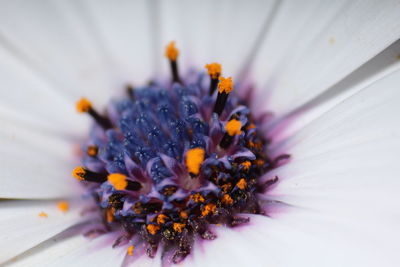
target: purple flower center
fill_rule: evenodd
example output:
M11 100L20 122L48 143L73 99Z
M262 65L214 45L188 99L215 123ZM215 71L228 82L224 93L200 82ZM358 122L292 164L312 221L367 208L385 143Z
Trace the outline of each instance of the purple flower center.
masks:
M74 176L85 183L89 192L93 195L103 215L106 228L110 230L122 230L126 233L116 241L116 246L123 241L132 243L127 252L131 256L134 247L143 246L150 257L154 257L157 249L162 248L164 258L176 263L184 259L190 252L197 236L203 239L211 240L217 237L208 227L214 224L232 227L248 222L249 218L239 214L266 214L258 196L265 192L266 188L277 181L277 177L267 181L259 179L275 166L279 159L271 159L266 152L269 143L259 131L261 122L253 117L246 103L235 94L231 80L216 76L214 72L209 78L203 73L196 73L185 79L181 79L177 73L177 65L175 60L175 65L172 69L174 84L153 82L140 88L127 87L127 96L110 104L106 115L98 114L86 100L78 107L91 115L98 122L92 127L89 140L84 147L85 152L82 161L84 167L79 167L74 170Z

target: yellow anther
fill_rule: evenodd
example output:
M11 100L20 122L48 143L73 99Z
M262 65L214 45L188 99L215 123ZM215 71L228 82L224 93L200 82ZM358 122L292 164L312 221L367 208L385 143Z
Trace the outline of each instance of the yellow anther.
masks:
M221 201L222 203L228 205L232 205L234 201L233 200L229 194L224 194Z
M173 227L174 231L178 232L178 233L182 232L186 225L187 224L179 223L173 223Z
M135 248L132 244L131 246L128 247L127 252L128 255L131 256L133 255L133 252Z
M92 105L90 101L86 98L82 97L76 104L76 108L79 113L82 113L87 112L91 109Z
M88 155L93 157L97 155L98 151L98 147L93 145L91 145L87 147L87 153Z
M251 162L249 161L245 161L240 164L244 167L242 168L247 171L247 169L248 171L251 165Z
M123 174L118 173L114 173L109 175L108 176L108 182L117 190L125 190L128 184L128 183L126 180L126 176Z
M203 207L202 214L203 217L206 216L211 213L215 213L216 209L216 205L212 203L210 203L208 204Z
M152 235L155 235L160 228L160 226L152 224L148 224L146 227L147 231Z
M195 148L188 150L186 156L186 166L189 172L195 175L198 175L200 171L201 164L203 163L204 159L205 153L204 149L200 148Z
M82 181L84 180L84 176L86 173L85 169L83 167L79 166L75 168L72 173L73 177L77 179L78 180Z
M69 203L66 201L61 201L59 202L58 202L57 206L59 210L63 212L67 212L69 209Z
M202 204L205 200L204 197L199 193L197 193L192 195L191 194L190 199L197 203L201 202Z
M167 218L168 218L167 216L163 214L159 214L157 217L157 224L163 224L165 223Z
M165 55L168 59L172 61L176 61L177 58L179 54L179 50L175 47L175 41L172 41L166 46Z
M42 218L47 218L48 216L48 214L42 211L43 212L41 212L37 215Z
M240 179L238 183L236 185L239 189L244 190L246 188L247 184L246 180L243 178L241 179Z
M242 126L240 121L235 119L232 119L225 125L225 129L230 136L239 135L242 133L241 128Z
M220 64L218 63L213 63L209 64L206 64L205 67L208 71L208 73L211 77L212 79L216 79L221 75L222 69Z
M219 93L221 93L226 92L224 93L229 94L233 89L233 82L231 77L226 78L222 77L219 77L219 81L218 86Z

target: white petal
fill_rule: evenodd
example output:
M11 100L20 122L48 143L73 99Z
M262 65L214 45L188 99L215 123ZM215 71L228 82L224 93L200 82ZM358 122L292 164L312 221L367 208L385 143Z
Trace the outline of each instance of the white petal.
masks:
M78 233L77 235L68 238L60 237L47 242L41 246L30 251L24 255L18 256L15 263L11 266L74 266L78 267L93 266L103 267L120 266L126 253L126 249L120 247L113 249L112 245L115 240L115 235L111 234L107 234L91 240Z
M281 115L295 109L335 84L397 40L400 35L400 24L398 18L400 6L396 0L381 1L370 0L366 1L336 1L316 3L312 1L287 1L282 4L268 33L254 67L256 81L265 91L255 99L255 105L261 108L267 108Z
M115 62L111 52L104 52L104 45L98 41L102 38L96 36L95 23L88 18L80 5L65 1L58 2L48 1L41 1L40 4L26 3L19 1L6 1L0 7L0 33L2 37L2 44L41 77L52 84L53 88L63 91L73 99L83 96L94 98L94 102L99 105L103 105L108 101L110 96L123 81L111 71L116 67L109 62ZM133 13L131 18L139 18ZM137 67L141 63L135 62ZM147 50L140 52L147 53Z
M109 70L112 74L117 85L125 84L129 82L133 82L140 85L149 81L152 77L154 70L154 58L157 53L154 50L151 27L151 21L152 17L148 16L150 11L146 0L132 1L122 0L116 5L107 1L90 0L79 2L77 9L80 13L81 17L88 25L92 35L98 40L98 45L110 63Z
M400 220L400 198L398 193L400 188L398 156L400 152L400 125L397 118L399 112L400 94L398 87L400 80L400 71L396 71L346 100L310 124L285 144L282 149L294 157L291 162L271 172L271 176L278 175L282 180L270 194L272 198L296 207L282 213L283 222L293 228L286 237L293 245L300 245L301 239L306 245L294 258L308 263L314 261L316 266L339 266L346 262L345 266L393 266L399 262L398 254L395 250L400 234L398 227ZM289 234L299 231L291 240ZM277 223L282 219L278 216Z
M27 119L22 119L12 113L0 110L0 120L2 126L0 130L0 151L1 171L0 182L1 180L0 194L0 198L59 198L69 196L77 196L81 194L82 190L79 184L71 175L71 171L77 164L78 155L74 156L74 151L80 146L73 146L66 136L54 134L41 125Z
M398 57L400 49L400 40L396 42L359 68L341 81L312 100L297 109L290 112L287 116L278 119L278 123L272 123L270 130L270 134L275 137L275 142L290 137L311 122L319 117L342 101L390 74L400 69L400 61Z
M2 110L9 110L15 115L34 122L36 124L58 134L77 136L79 132L87 128L83 126L88 122L87 117L76 113L74 101L78 100L69 98L67 92L55 88L44 79L39 76L23 62L14 56L9 52L0 46L0 105Z
M90 216L83 216L79 213L85 208L85 201L69 201L70 209L64 213L57 208L57 201L44 201L8 200L0 202L0 217L1 237L1 245L0 263L10 259L15 256L58 234L64 230L85 220L90 219ZM38 213L45 212L49 217L40 217Z
M237 72L255 44L257 38L274 6L274 1L216 1L208 0L206 1L161 1L160 10L162 36L161 40L162 44L161 49L171 40L176 40L181 52L183 65L203 69L205 64L216 61L222 64L223 68L223 73L228 76L233 75ZM169 73L167 62L164 62L164 73Z

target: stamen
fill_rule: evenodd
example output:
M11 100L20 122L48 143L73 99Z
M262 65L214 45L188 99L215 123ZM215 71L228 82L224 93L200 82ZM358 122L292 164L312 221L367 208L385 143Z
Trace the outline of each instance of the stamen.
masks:
M201 164L203 163L204 159L205 153L204 149L200 148L194 148L189 150L188 149L186 156L186 166L189 172L190 173L194 175L198 175L200 171Z
M66 212L69 210L69 203L66 201L61 201L59 202L58 202L57 206L59 210L65 213Z
M88 113L101 127L105 130L112 128L112 124L108 118L101 115L95 110L93 108L91 103L88 99L84 98L81 98L76 104L76 108L79 113Z
M135 93L134 88L131 84L127 84L129 85L126 85L126 90L128 95L131 100L135 100Z
M219 77L218 89L218 93L216 102L214 108L214 112L218 114L219 117L221 115L224 108L230 92L233 90L233 84L232 79L230 76L229 78Z
M212 203L210 203L206 205L203 207L202 214L203 218L204 217L210 214L211 212L211 214L215 213L216 209L216 205Z
M185 227L186 225L187 224L179 223L173 223L173 227L174 231L179 232L177 233L181 233Z
M177 58L179 54L179 50L175 47L175 41L171 41L167 46L166 48L165 55L169 60L170 61L170 65L173 78L173 82L176 82L181 83L181 80L179 76L177 61Z
M226 132L223 137L220 143L220 146L225 149L229 147L232 143L234 139L234 135L239 135L242 133L241 128L242 126L240 121L235 119L231 119L226 125L225 128Z
M163 214L159 214L157 217L157 224L163 224L165 223L167 218L168 218L167 216Z
M124 190L137 191L141 189L142 187L140 183L135 181L127 180L127 177L123 174L118 173L115 173L108 175L108 182L117 190Z
M160 228L160 226L153 224L148 224L146 227L147 231L152 235L155 235L157 233Z
M222 69L221 65L218 63L212 63L210 64L206 64L205 67L207 69L211 79L210 80L209 95L212 96L217 87L219 79L220 74L221 76Z
M246 180L243 178L242 177L236 185L239 189L244 190L246 188L247 184Z
M80 166L79 166L75 168L72 173L73 177L80 181L84 181L101 183L105 182L107 179L107 175L100 173L93 172L84 168Z
M234 201L229 194L224 194L222 198L221 202L226 205L232 205Z

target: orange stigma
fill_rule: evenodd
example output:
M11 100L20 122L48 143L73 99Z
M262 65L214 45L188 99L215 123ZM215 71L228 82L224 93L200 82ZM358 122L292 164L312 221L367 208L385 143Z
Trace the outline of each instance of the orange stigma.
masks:
M222 69L221 64L217 63L213 63L209 64L206 64L205 67L208 71L208 73L211 77L212 79L216 79L221 75Z
M76 104L76 108L79 113L84 113L89 111L92 107L92 103L86 98L82 97Z
M205 153L204 149L197 147L199 148L194 148L187 151L186 158L186 165L189 172L195 175L198 175L200 171L201 164L203 163L205 155Z
M59 210L65 213L66 212L69 210L69 203L66 201L61 201L59 202L58 202L57 206Z
M85 169L83 167L79 166L75 168L72 173L73 177L80 181L83 181L84 180L84 176L86 173Z
M230 136L239 135L242 133L241 130L241 128L242 126L240 121L235 119L231 119L225 126L225 129Z
M179 50L177 49L175 45L175 41L172 41L166 46L165 55L168 59L172 61L176 61L177 58L179 54Z
M117 190L125 190L128 184L127 179L126 181L126 176L123 174L118 173L114 173L109 175L108 176L108 182Z
M190 199L197 203L201 202L201 203L205 201L204 197L199 193L197 193L192 195L191 194Z
M229 94L233 89L233 84L232 77L225 78L223 77L219 77L219 81L220 81L218 85L218 89L219 93L224 93Z

